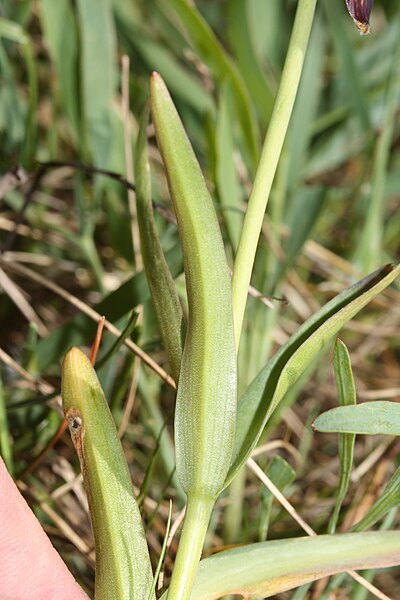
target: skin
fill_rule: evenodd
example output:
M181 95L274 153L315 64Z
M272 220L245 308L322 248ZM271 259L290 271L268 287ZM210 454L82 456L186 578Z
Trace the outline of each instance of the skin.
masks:
M76 582L59 555L52 545L37 519L20 493L0 458L0 600L26 600L34 598L38 600L49 600L53 598L60 600L88 600L88 597Z

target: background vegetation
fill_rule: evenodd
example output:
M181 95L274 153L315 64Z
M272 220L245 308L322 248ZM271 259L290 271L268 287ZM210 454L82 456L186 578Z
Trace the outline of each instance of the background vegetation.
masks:
M128 336L160 365L168 370L152 310L131 217L134 209L125 187L111 178L92 174L91 167L110 170L132 180L132 155L139 115L147 98L149 73L159 71L170 89L201 162L221 220L229 256L234 257L245 206L284 59L296 5L295 0L197 1L198 13L186 9L180 0L144 2L137 0L1 0L0 5L0 162L1 232L0 297L1 331L0 443L3 457L54 543L83 587L92 591L94 563L90 527L75 454L67 434L36 463L60 425L59 380L61 358L71 345L91 346L97 317L84 311L87 306L104 315ZM266 298L249 300L239 364L240 385L243 390L268 357L314 311L351 282L384 263L399 260L400 218L400 9L396 0L376 1L372 18L372 35L361 38L346 12L344 0L320 0L300 90L264 224L252 284ZM115 337L106 333L99 359L114 351L98 372L120 430L134 482L139 492L153 560L156 564L165 532L169 496L174 496L174 519L183 503L175 478L171 429L174 405L173 391L150 368L140 365L126 346L115 348ZM287 475L285 494L302 516L319 534L326 531L338 484L337 436L313 434L310 425L317 414L337 404L330 348L287 397L281 422L276 415L265 434L261 466ZM400 393L399 290L394 287L380 296L341 333L351 354L359 400L397 399ZM210 547L300 534L300 528L273 499L250 470L217 505L209 536ZM354 471L339 528L346 531L367 511L396 467L398 447L390 437L360 437L356 442ZM154 171L153 194L164 251L184 297L181 254L170 202L150 127ZM400 597L400 573L392 569L374 580L390 597ZM335 597L364 598L364 592L346 579ZM327 581L313 586L312 598L327 598ZM164 570L167 579L177 544L172 541ZM382 526L395 528L399 518L392 512ZM121 56L130 58L123 75ZM60 164L40 166L51 160Z

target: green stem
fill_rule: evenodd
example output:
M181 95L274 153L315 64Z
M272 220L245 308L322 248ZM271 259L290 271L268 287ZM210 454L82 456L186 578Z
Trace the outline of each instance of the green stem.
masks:
M167 600L190 600L191 593L207 530L212 509L214 505L214 499L197 495L189 498L181 537L170 584L168 592Z
M260 232L273 181L296 97L317 0L299 0L298 6L290 42L280 83L275 101L270 123L266 136L252 191L248 203L234 268L232 284L233 288L233 306L235 322L235 336L237 348L239 344L248 289Z

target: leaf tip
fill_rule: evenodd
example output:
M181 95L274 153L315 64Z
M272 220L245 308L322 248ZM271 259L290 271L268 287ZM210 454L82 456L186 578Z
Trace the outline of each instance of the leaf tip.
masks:
M63 371L68 368L71 368L75 364L85 362L89 360L83 352L76 346L72 346L65 356L63 362Z
M150 79L150 89L155 86L159 86L160 84L164 84L164 82L161 76L157 71L153 71L151 74Z

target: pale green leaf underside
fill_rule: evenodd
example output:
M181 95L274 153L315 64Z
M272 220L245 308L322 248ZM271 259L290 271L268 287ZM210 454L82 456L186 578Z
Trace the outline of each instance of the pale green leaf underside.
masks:
M329 575L344 571L394 566L400 563L400 532L393 531L353 534L339 534L265 542L228 550L201 561L190 600L213 600L228 594L242 594L249 598L268 597ZM165 593L160 600L165 600Z
M385 401L376 401L357 405L337 407L322 414L318 417L313 424L314 429L321 432L336 432L341 433L395 435L400 435L400 403Z

